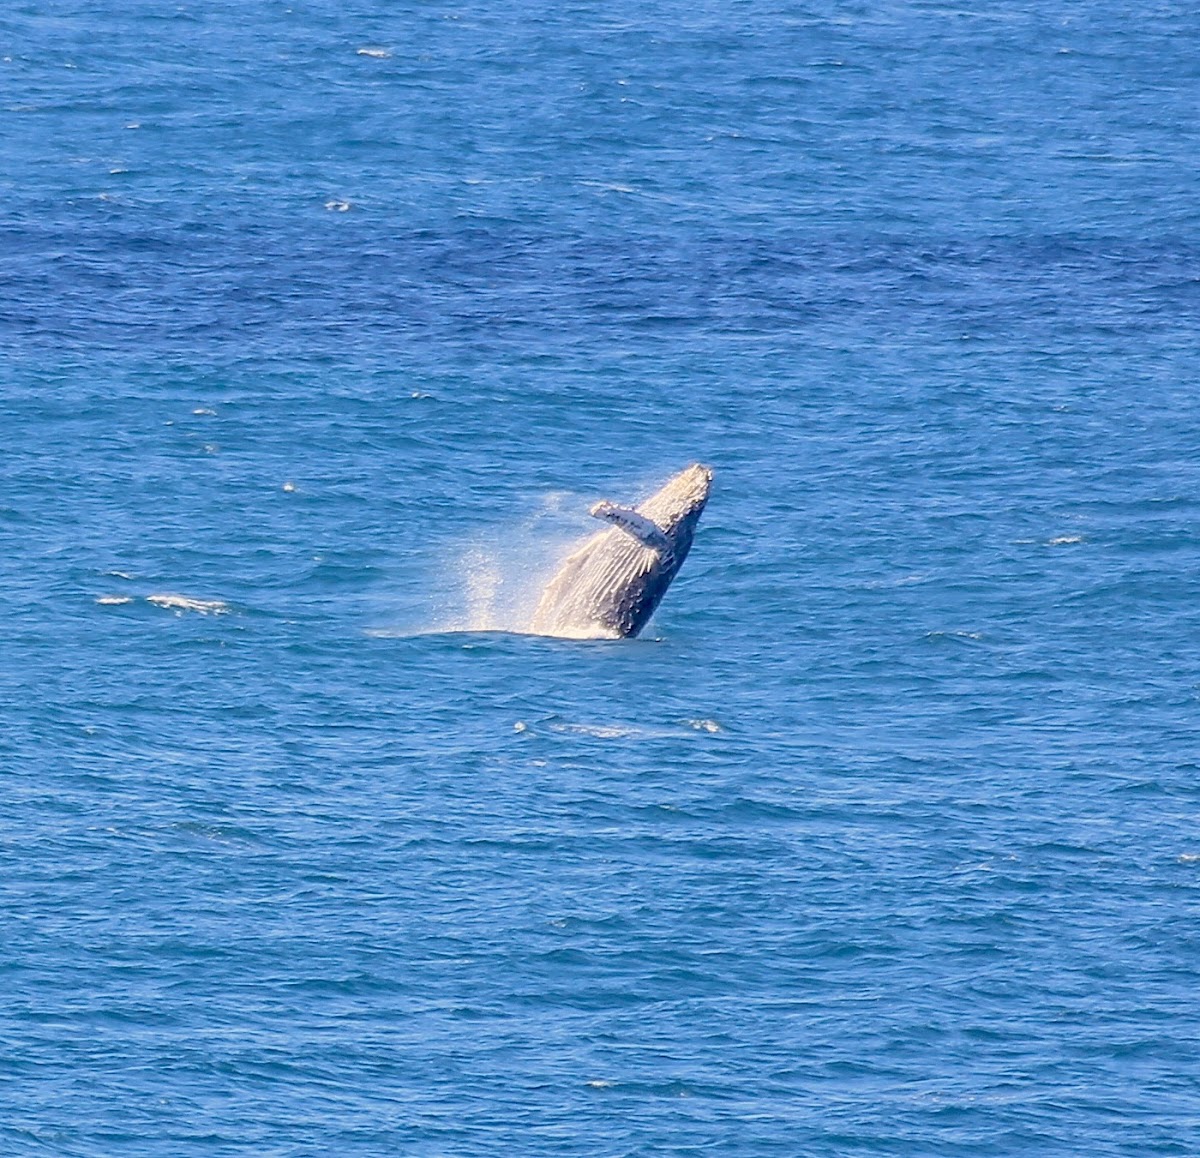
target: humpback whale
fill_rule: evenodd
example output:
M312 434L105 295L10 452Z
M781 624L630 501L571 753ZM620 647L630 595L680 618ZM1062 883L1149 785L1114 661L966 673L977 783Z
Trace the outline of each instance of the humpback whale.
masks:
M598 502L590 510L590 514L613 525L595 535L564 561L543 592L529 627L534 633L575 638L620 638L636 636L652 615L690 550L695 528L706 503L713 475L710 468L697 463L673 476L662 488L633 509L606 501Z

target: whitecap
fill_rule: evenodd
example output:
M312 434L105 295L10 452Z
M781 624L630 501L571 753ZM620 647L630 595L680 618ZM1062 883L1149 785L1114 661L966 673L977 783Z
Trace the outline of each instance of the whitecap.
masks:
M390 58L391 52L387 49L380 47L361 47L357 49L357 55L380 59Z
M175 611L181 614L186 611L195 612L204 615L215 615L228 613L230 609L228 604L219 600L202 600L171 593L159 593L146 596L147 602L162 608Z
M921 573L913 573L889 579L871 580L864 583L863 588L870 590L887 589L915 585L923 583L928 579L928 575Z
M626 194L633 194L638 191L633 187L622 183L614 182L607 182L595 180L584 180L579 183L586 187L597 189L603 192L614 192ZM623 101L629 98L621 98Z
M112 606L126 604L132 602L133 597L122 595L107 595L96 598L97 605Z

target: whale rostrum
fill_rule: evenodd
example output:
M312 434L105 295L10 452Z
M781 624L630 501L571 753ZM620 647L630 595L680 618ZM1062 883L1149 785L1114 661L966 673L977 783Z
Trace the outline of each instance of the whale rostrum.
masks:
M649 620L689 552L696 526L709 495L713 473L707 466L695 464L677 474L635 509L604 501L594 504L589 513L613 525L598 533L565 560L545 589L530 624L534 633L577 638L619 638L636 636Z

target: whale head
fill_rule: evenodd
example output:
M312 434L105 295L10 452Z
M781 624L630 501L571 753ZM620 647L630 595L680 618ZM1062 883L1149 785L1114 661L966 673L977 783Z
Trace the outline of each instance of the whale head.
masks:
M656 492L637 507L638 512L650 519L672 540L674 554L680 563L690 547L696 524L707 503L714 473L708 466L696 463L679 472L670 479Z

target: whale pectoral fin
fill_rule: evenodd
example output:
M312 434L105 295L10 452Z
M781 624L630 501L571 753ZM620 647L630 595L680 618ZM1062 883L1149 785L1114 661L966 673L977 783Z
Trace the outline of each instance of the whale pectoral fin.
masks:
M607 501L601 501L593 506L589 512L592 516L611 523L625 532L643 545L664 555L670 553L671 543L665 533L649 518L632 509L621 507Z

